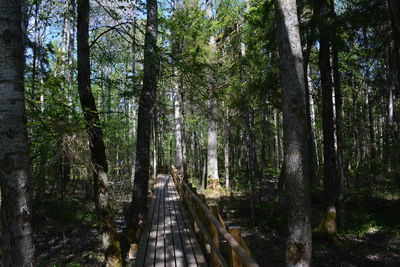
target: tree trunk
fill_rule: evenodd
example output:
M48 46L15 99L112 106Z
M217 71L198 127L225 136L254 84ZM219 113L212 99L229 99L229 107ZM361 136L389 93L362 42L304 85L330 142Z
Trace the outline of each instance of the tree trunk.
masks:
M205 154L205 158L203 160L202 177L201 181L202 185L202 188L205 189L206 189L207 185L207 157L206 153L202 153Z
M22 8L20 0L2 0L0 4L0 103L1 110L0 123L0 176L1 198L1 221L2 225L1 232L3 254L2 259L2 266L6 267L23 266L34 266L34 248L32 240L31 215L30 174L30 165L28 139L25 110L24 85L24 52L22 20Z
M219 190L219 183L217 151L217 111L217 102L215 98L210 100L209 120L208 127L207 160L207 188L215 191Z
M314 150L315 170L313 171L317 171L319 167L320 162L317 143L317 139L315 116L315 112L313 94L313 84L311 76L311 68L310 64L308 64L307 73L308 73L307 77L307 81L309 90L309 97L310 113L311 127L312 141L313 145L312 146Z
M229 111L227 108L226 113L225 123L224 134L224 157L225 177L225 187L227 190L230 186L230 157L229 159L230 151L230 130L229 115Z
M180 98L181 102L181 110L180 108L181 114L181 125L182 143L182 147L183 173L183 177L185 181L187 181L189 176L188 172L187 159L187 149L185 133L185 120L184 105L184 101L182 93ZM181 79L181 88L183 88L183 84Z
M304 79L301 44L297 17L296 0L275 0L274 3L276 12L277 26L277 42L279 50L279 59L281 74L282 90L283 112L284 152L284 156L285 168L284 172L287 188L287 214L288 234L286 252L286 266L310 266L311 262L311 233L310 210L308 157L305 98L304 89Z
M396 81L398 93L400 93L400 74L399 76L400 68L400 3L396 0L388 0L388 6L391 23L391 32L394 46L393 55L394 67L396 70L397 75L396 76Z
M250 108L246 105L244 109L244 121L246 129L245 139L247 156L248 181L249 189L250 206L251 218L253 225L255 221L254 204L254 180L257 172L256 171L256 166L255 149L253 139L254 141L253 135L251 131L250 112Z
M332 26L329 22L328 18L330 14L330 6L328 0L323 0L321 1L316 1L316 5L315 9L319 17L319 40L320 44L319 59L319 66L321 75L322 97L322 119L324 154L324 168L323 172L325 205L325 210L321 224L318 230L325 235L332 237L337 236L336 204L335 206L336 184L336 157L334 131L333 93L332 72L330 61L330 41L332 36L331 29Z
M102 131L100 127L100 121L90 83L90 62L88 36L89 38L89 0L78 0L78 22L77 26L78 48L78 88L80 101L86 122L86 127L89 138L91 157L91 162L93 170L94 198L96 212L103 234L103 248L105 251L105 266L122 266L121 256L120 245L117 236L117 232L114 224L110 207L108 201L108 179L107 175L108 169Z
M154 112L152 122L152 136L153 158L153 179L156 179L157 175L157 120L156 109L154 109Z
M178 83L177 82L175 86L174 99L174 107L175 127L176 149L176 166L179 171L183 175L184 172L183 167L183 150L182 145L181 116L181 110L180 95L178 87Z
M135 175L132 196L132 201L130 204L128 216L127 241L130 244L138 241L145 227L147 212L148 184L149 179L151 123L154 111L156 101L158 61L157 50L158 18L157 0L147 0L146 4L147 14L147 18L144 49L144 68L143 85L140 97L139 104L136 149L136 154Z
M309 59L311 51L311 48L313 41L310 37L307 40L307 44L304 54L303 52L303 57L304 61L303 64L305 87L305 96L306 110L307 122L308 140L310 163L310 184L312 188L315 182L317 162L314 143L315 137L312 121L311 112L312 114L311 108L311 104L312 96L311 92L312 88L312 82L309 82L310 77L308 71L310 68L309 63Z
M220 186L219 182L218 167L218 161L217 146L218 148L217 137L218 132L217 127L217 100L215 96L216 84L216 79L215 75L211 69L211 73L209 73L207 78L209 94L211 95L211 99L209 101L209 118L208 125L207 148L207 188L216 193L219 192ZM213 4L212 0L206 0L206 15L209 20L214 20L213 9ZM211 49L211 53L215 54L216 50L216 46L215 37L211 35L209 42ZM213 64L212 60L209 64Z
M332 55L333 73L334 81L333 81L335 100L336 124L337 154L337 174L336 187L337 193L336 198L337 216L337 220L339 228L343 229L345 221L345 205L344 201L345 197L345 182L343 150L345 145L344 140L343 117L341 83L341 79L339 69L339 64L338 35L336 26L335 24L334 31L332 37ZM332 15L336 20L336 16L334 6L334 2L331 0L331 9Z

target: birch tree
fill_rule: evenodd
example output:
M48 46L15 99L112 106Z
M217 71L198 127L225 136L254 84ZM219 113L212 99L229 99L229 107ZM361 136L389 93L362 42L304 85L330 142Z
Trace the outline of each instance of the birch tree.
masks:
M34 249L32 239L30 196L30 165L25 108L24 85L24 41L22 17L22 8L20 0L0 0L0 7L0 176L1 198L1 235L3 247L2 266L8 267L21 266L34 266Z

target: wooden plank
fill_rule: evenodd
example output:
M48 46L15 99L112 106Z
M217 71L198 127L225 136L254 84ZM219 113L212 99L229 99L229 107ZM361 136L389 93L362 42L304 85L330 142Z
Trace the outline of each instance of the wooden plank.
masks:
M173 186L174 197L172 202L174 207L174 208L177 220L177 223L182 242L183 252L185 257L186 265L187 266L197 266L196 264L196 260L194 256L190 239L182 216L180 207L179 206L176 191Z
M182 203L179 198L176 187L172 180L171 176L165 175L161 175L157 181L156 186L156 196L150 209L148 221L151 223L147 237L143 237L145 245L141 241L140 255L138 255L142 260L137 262L136 266L166 266L171 267L190 266L208 266L205 260L195 235L185 213Z
M179 204L181 209L181 213L183 218L186 225L186 230L188 234L191 241L192 248L196 261L196 265L193 266L199 266L203 267L208 266L205 259L196 236L195 237L195 232L188 220L187 217L185 210L183 209L183 205L181 201L178 201Z
M162 190L161 189L161 179L158 179L157 184L157 191L155 207L152 220L151 223L151 229L145 257L145 262L143 266L147 267L150 266L154 266L155 256L155 252L157 236L157 230L158 218L161 195Z
M136 266L140 267L144 265L149 238L151 227L152 217L153 219L155 207L158 200L158 195L159 191L157 185L157 183L154 190L154 195L151 201L150 209L148 214L147 221L147 225L145 230L143 234L142 235L137 253L137 256L135 262L135 266Z
M164 267L165 265L165 202L166 182L166 178L163 174L161 177L161 190L160 203L158 216L157 235L155 261L155 266L158 267Z
M166 249L165 247L166 258L165 265L168 267L175 267L176 265L174 247L174 241L172 223L170 208L171 194L169 186L169 178L167 175L166 179L167 179L165 187L165 243ZM181 266L185 266L183 265L178 265Z
M181 236L185 237L184 244L187 262L187 266L207 266L207 265L200 247L189 222L183 208L181 201L176 197L175 200L176 208L179 215L180 215L178 219L180 218L179 222L183 229L181 232ZM173 191L177 197L176 188L173 185Z
M173 240L174 252L175 262L177 267L184 266L186 266L186 264L184 252L182 239L180 233L179 225L178 224L176 211L174 205L174 200L177 196L176 197L176 192L173 191L173 185L170 181L168 184L169 200L169 209L171 220L171 227L173 235Z

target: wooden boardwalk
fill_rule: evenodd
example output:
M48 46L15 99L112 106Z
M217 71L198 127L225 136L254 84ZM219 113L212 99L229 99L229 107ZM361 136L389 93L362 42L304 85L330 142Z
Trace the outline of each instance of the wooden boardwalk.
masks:
M155 198L149 210L149 220L151 223L148 228L141 241L135 266L158 266L176 267L187 266L208 266L205 259L194 232L187 218L182 204L174 184L170 175L159 175L157 181L155 189Z

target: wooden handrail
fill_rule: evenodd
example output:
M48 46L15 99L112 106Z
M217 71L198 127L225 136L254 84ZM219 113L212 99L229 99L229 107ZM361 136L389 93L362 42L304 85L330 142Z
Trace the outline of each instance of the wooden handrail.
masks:
M251 256L247 254L247 253L242 247L236 239L230 235L224 226L220 223L219 218L217 219L208 209L208 208L183 180L179 176L177 171L173 166L171 171L172 175L178 177L173 177L174 181L179 183L178 188L181 190L186 189L185 191L189 193L192 200L194 200L197 204L203 211L208 218L211 223L215 226L218 231L222 236L228 243L231 248L235 250L238 255L245 266L252 267L260 267ZM180 192L188 206L190 211L195 219L195 221L197 217L197 222L200 227L200 220L193 209L188 201L184 196L183 192ZM209 243L212 249L216 249L215 246L212 246L213 241L208 240L209 234L202 231ZM176 180L176 178L180 179L177 181ZM218 251L219 255L221 253ZM223 265L221 261L219 262ZM201 226L204 228L204 225Z
M212 250L215 251L218 260L222 267L227 267L229 266L223 257L221 253L214 243L211 236L210 235L206 229L206 228L196 213L190 205L187 206L188 209L191 213L193 217L196 221L200 229L200 230L204 235ZM188 200L184 198L184 200L188 205Z

